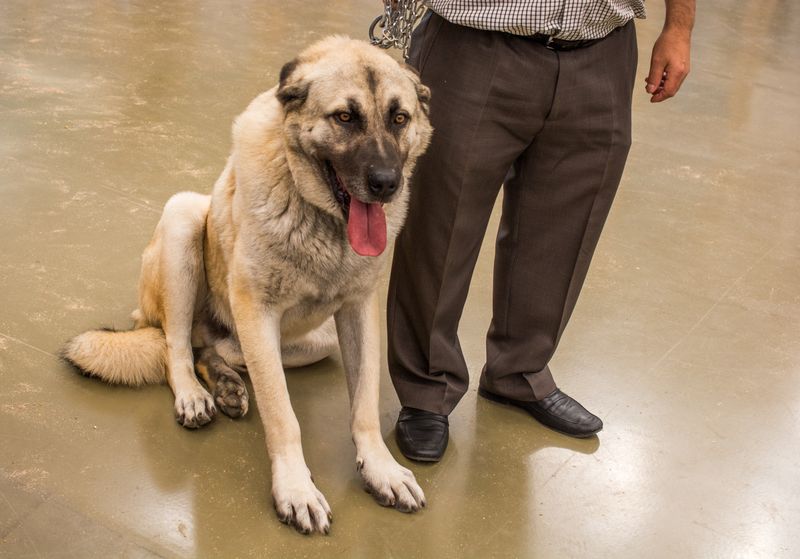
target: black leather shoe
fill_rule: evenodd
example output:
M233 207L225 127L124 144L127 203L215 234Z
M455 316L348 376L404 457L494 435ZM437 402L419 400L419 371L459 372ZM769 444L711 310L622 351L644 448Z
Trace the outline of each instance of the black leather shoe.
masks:
M446 449L449 437L449 423L448 416L414 408L404 407L400 411L396 426L396 439L400 450L408 459L427 462L436 462L441 459Z
M494 394L480 387L478 393L485 398L500 403L518 407L526 411L542 424L554 430L570 436L581 438L589 437L602 430L603 424L599 418L588 411L578 402L557 388L543 399L530 402L515 400Z

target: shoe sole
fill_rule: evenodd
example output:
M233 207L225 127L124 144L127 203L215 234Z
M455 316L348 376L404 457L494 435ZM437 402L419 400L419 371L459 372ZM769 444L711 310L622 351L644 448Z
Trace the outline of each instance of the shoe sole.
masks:
M420 456L413 456L406 454L401 452L407 459L418 462L435 463L441 461L442 457L437 458Z
M575 438L589 438L602 431L602 428L583 434L577 434L568 432L551 426L545 423L533 413L526 409L518 405L515 401L489 392L481 388L478 389L478 394L484 398L493 402L513 407L527 413L539 423L551 430Z

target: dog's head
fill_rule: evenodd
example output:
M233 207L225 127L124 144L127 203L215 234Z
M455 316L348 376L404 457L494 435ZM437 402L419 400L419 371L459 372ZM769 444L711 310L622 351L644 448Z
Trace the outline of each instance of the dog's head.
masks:
M416 160L427 147L431 134L427 113L430 94L413 70L400 64L379 49L364 42L333 36L313 45L283 67L276 95L285 112L284 129L291 169L301 195L310 202L347 222L348 237L354 250L361 255L375 256L383 252L387 243L386 214L391 204L399 205L404 215L407 191L404 187L412 172Z

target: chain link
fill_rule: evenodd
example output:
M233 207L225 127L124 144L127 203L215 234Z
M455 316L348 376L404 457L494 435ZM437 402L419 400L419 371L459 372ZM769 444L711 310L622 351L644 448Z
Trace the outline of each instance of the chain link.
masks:
M372 44L385 49L392 48L397 48L402 50L404 58L408 58L411 34L414 26L424 13L425 8L421 0L383 0L384 6L384 13L376 18L369 27L369 37ZM380 27L382 31L379 37L375 36L376 27Z

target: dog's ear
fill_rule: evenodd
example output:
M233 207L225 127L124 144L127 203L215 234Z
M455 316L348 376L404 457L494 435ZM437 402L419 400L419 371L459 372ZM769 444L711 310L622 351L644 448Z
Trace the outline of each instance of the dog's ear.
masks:
M422 109L425 114L428 115L431 96L431 92L429 88L423 84L421 82L419 74L415 68L405 63L403 67L406 73L411 79L415 86L419 102Z
M279 85L276 95L278 99L287 111L296 109L303 105L308 95L309 85L306 83L301 83L297 76L296 70L300 63L298 59L294 59L284 65L280 72Z
M429 115L430 102L431 96L431 92L429 88L420 82L419 82L415 84L416 86L417 94L420 105L423 111L427 115Z

